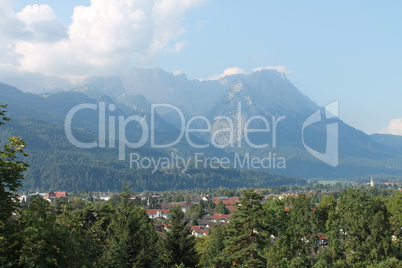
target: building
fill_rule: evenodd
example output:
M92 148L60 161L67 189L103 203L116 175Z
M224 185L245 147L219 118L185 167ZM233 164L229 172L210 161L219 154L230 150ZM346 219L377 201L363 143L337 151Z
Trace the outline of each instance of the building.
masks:
M214 212L212 221L215 222L223 222L221 223L229 222L232 216L233 215L227 214L215 213Z
M373 177L371 177L370 184L371 187L374 187L375 185L375 183Z
M52 202L56 199L63 198L68 198L68 196L67 192L60 192L52 191L47 193L43 196L43 197L50 202Z
M210 228L205 226L197 225L193 225L191 229L191 235L192 235L198 238L199 238L210 235L209 234Z
M149 218L153 219L158 218L162 218L169 219L170 209L146 209L146 213L149 217Z

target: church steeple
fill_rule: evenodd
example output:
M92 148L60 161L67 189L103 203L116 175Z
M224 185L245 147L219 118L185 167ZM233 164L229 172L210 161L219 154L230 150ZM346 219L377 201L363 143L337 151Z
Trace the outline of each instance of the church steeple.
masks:
M373 177L371 177L370 184L371 187L374 187L375 185L375 183Z

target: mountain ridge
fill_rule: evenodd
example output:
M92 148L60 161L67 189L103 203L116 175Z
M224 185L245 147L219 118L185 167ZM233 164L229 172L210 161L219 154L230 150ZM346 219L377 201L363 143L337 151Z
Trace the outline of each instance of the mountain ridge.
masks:
M357 176L381 175L388 174L395 176L402 176L402 162L401 151L392 149L393 141L383 142L356 129L337 118L323 120L303 129L303 122L316 111L320 111L321 116L326 114L323 109L302 93L282 74L273 70L264 70L251 73L226 76L212 81L189 80L185 75L174 75L159 69L135 69L131 72L137 72L134 79L93 77L82 84L61 92L42 94L27 93L4 84L0 84L0 99L9 104L9 116L23 120L34 118L58 127L62 127L67 112L74 106L85 102L97 105L101 102L115 106L116 110L112 112L107 111L106 116L127 118L132 115L138 115L150 125L151 104L158 100L167 103L178 95L182 96L173 103L184 111L187 123L196 111L205 111L198 116L204 116L212 123L211 127L213 131L221 131L226 126L214 118L218 117L231 119L237 127L238 104L241 103L242 115L240 126L243 131L245 122L254 117L266 118L271 127L269 133L249 132L248 137L253 144L268 144L268 148L260 149L247 145L244 134L234 138L233 145L240 142L242 146L234 146L229 145L224 148L217 148L211 144L211 135L191 135L191 140L198 144L207 144L208 148L201 150L195 149L184 137L173 147L154 151L147 142L143 149L149 153L143 155L168 155L172 153L187 157L191 157L200 152L209 157L226 157L232 161L236 155L262 159L270 155L286 158L286 169L280 170L262 168L262 170L281 175L306 178L324 177L329 178L349 178ZM314 150L325 153L327 124L337 124L339 128L339 166L335 169L316 159L305 150L306 144ZM181 132L176 121L168 119L173 114L156 112L156 131L158 142L167 143L175 138ZM80 134L87 140L93 140L98 133L99 124L96 111L88 111L77 113L74 131L85 130ZM127 127L127 138L133 141L142 135L139 123L130 123ZM286 118L277 122L276 147L273 146L273 120L282 116ZM102 159L111 159L112 155L99 149L95 150ZM254 120L248 127L256 129L264 126L263 121ZM142 81L138 87L129 87L136 81ZM170 93L162 94L167 87L173 88ZM156 98L152 101L146 97L152 93ZM228 142L227 136L220 141ZM66 153L70 156L75 150ZM112 165L122 166L111 161ZM212 102L206 106L204 102ZM238 129L233 130L238 134Z

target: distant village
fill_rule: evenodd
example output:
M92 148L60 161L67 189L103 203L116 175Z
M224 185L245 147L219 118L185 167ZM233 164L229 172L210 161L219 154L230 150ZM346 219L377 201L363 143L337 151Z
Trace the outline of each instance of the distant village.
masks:
M212 228L217 225L225 226L230 220L233 214L236 210L236 205L239 201L240 196L211 196L207 195L197 196L191 196L187 201L173 202L165 202L160 194L147 194L143 193L131 196L132 200L141 200L141 207L145 210L147 215L153 220L157 231L161 232L170 230L170 225L168 222L171 208L175 205L179 205L186 216L189 211L198 205L202 206L202 212L199 218L197 217L190 219L188 224L191 230L192 235L199 238L209 235ZM42 197L46 200L52 203L59 199L71 200L77 198L64 191L50 191L52 192L42 193L37 192L29 195L21 195L19 198L20 202L27 202L28 196L38 195ZM376 183L372 177L369 182L356 184L353 184L354 187L378 187L388 189L395 189L401 191L400 183L394 182L388 182ZM295 197L302 193L308 194L317 194L316 190L299 190L296 192L287 192L279 194L263 194L263 203L275 198L282 199L286 197ZM92 201L103 202L109 201L119 193L101 192L92 195ZM256 189L256 191L263 193L270 189ZM285 206L283 210L290 210L291 206ZM326 191L327 193L332 191Z

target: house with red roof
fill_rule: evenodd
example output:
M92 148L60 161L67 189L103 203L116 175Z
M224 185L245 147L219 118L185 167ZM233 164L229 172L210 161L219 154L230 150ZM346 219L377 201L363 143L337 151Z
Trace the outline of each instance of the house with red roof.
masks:
M57 191L52 191L47 193L42 197L45 199L49 201L49 202L53 202L53 200L61 198L67 198L68 196L67 192Z
M198 238L204 237L209 235L210 227L203 226L199 225L193 225L191 229L191 235L192 235Z
M234 213L237 211L237 207L235 206L226 206L226 207L232 215Z
M215 222L229 222L232 216L231 214L224 214L218 213L214 213L213 216L212 221Z
M215 203L216 206L220 201L222 201L222 203L226 206L231 206L235 205L236 201L235 203L235 200L215 200L212 202Z
M170 214L170 209L146 209L146 214L152 219L159 218L163 218L168 219L168 218Z

